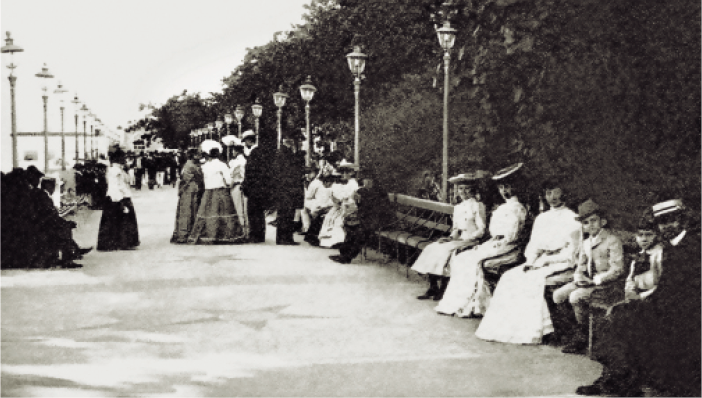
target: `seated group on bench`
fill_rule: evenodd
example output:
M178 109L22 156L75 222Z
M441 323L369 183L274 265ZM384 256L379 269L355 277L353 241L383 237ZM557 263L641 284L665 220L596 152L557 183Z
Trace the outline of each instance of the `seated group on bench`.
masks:
M588 331L591 300L603 300L608 303L610 310L594 347L593 358L604 365L603 375L592 385L578 388L577 393L583 395L611 394L637 397L645 386L679 396L700 396L700 236L689 229L685 208L679 199L659 203L646 211L637 226L635 253L627 254L621 238L608 227L607 215L601 206L589 199L578 206L578 214L564 206L565 191L560 181L548 180L542 187L542 193L551 208L535 218L529 242L524 251L525 263L504 272L492 294L485 277L485 262L511 252L518 243L528 212L520 202L520 164L500 171L493 177L504 201L491 215L488 229L490 238L481 242L485 232L485 206L477 200L474 182L459 177L452 179L462 202L454 207L453 228L449 236L427 246L411 268L428 276L430 287L419 299L433 299L439 302L435 309L438 313L463 317L483 316L475 335L483 340L520 344L540 344L547 335L550 343L565 344L564 353L585 353L588 346ZM557 286L550 304L547 286Z

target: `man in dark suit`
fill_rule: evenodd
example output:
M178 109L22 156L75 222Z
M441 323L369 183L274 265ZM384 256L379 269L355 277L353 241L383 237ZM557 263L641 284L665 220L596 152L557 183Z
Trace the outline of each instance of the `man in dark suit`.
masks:
M250 230L249 237L251 243L261 243L265 242L265 232L266 226L265 217L265 213L271 205L273 164L275 156L275 143L271 140L266 141L267 136L261 135L261 145L254 147L248 157L245 168L245 176L242 185L242 190L248 199L247 208Z
M292 149L294 146L294 142L291 138L286 138L277 153L275 163L275 172L273 176L277 214L276 245L297 245L293 237L295 228L294 221L295 210L304 206L303 165L304 160L299 158Z
M643 396L642 387L652 388L664 396L700 396L700 289L701 249L699 232L690 225L682 201L677 199L660 203L652 207L654 216L664 240L661 277L655 291L648 298L628 302L614 308L594 347L594 359L603 364L602 376L591 385L579 387L576 392L581 395Z

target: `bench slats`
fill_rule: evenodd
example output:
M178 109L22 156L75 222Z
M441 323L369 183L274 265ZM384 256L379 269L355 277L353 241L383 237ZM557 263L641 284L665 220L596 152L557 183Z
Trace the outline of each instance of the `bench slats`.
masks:
M419 217L413 216L409 216L404 213L400 212L396 212L397 217L409 223L414 224L430 229L439 230L437 231L447 232L451 230L451 226L449 224L433 222Z
M398 204L437 212L452 215L454 206L450 204L421 199L407 195L397 194L389 194L390 201Z

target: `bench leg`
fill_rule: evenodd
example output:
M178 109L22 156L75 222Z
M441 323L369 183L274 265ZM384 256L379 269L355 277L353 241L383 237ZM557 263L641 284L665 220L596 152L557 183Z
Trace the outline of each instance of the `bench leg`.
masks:
M588 343L588 357L592 358L593 339L594 325L594 317L592 313L590 313L589 316L589 322Z

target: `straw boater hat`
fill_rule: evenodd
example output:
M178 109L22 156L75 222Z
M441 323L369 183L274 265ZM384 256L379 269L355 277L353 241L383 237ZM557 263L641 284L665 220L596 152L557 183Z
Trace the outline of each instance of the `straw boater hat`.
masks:
M482 170L478 170L473 172L468 173L460 174L449 179L448 181L453 184L466 183L470 183L475 182L483 178L486 178L490 176L490 173Z
M652 207L654 217L659 217L663 215L684 210L685 208L681 199L675 199L666 201L657 204Z
M496 172L492 179L499 182L505 181L504 182L512 181L519 175L518 171L519 172L523 165L523 163L518 163L502 169Z
M252 130L247 130L242 134L241 141L243 142L245 139L250 137L255 139L256 135Z
M342 159L342 160L337 168L338 170L345 169L357 170L358 169L358 165L349 162L344 159Z

